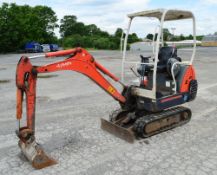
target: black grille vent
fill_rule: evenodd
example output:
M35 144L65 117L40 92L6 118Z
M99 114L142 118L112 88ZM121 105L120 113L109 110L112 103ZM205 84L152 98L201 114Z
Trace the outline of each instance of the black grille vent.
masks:
M191 101L195 99L197 94L198 86L197 80L191 80L189 90L189 100L187 101Z

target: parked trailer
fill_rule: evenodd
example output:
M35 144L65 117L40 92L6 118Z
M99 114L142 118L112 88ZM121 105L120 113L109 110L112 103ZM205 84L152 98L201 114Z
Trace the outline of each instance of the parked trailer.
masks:
M25 52L27 52L30 53L28 52L33 53L42 52L42 48L40 44L36 42L32 41L34 42L27 42L25 45Z
M58 51L59 49L58 45L56 44L50 44L50 51Z

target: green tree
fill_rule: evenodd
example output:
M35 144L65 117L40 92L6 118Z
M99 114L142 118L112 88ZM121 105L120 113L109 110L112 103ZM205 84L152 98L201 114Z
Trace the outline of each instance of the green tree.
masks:
M77 17L72 15L66 15L68 16L64 16L61 20L60 31L62 38L62 42L64 47L74 47L78 46L78 42L79 43L81 47L85 47L101 49L118 49L120 45L120 38L122 34L123 30L121 28L117 28L116 32L112 35L105 31L103 31L94 24L86 25L84 23L80 22L77 21ZM129 34L128 40L130 44L131 43L141 41L136 34L137 33L131 33L133 34Z
M153 40L153 34L149 34L151 33L147 34L146 38L150 40Z
M68 48L73 47L85 47L84 42L85 44L83 37L81 35L77 34L70 36L65 38L63 42L64 47Z
M115 37L121 38L123 31L121 28L117 28L115 32Z
M186 39L191 40L193 39L193 37L190 33L190 35L186 37Z
M86 34L85 31L85 27L84 23L80 22L77 22L75 25L75 27L73 31L72 30L72 34L86 35L84 34Z
M99 35L100 31L100 29L94 24L89 24L91 25L87 25L86 28L86 35L92 36L97 35Z
M100 37L95 40L94 41L94 46L99 49L109 49L110 47L110 43L109 38L106 38Z
M66 37L76 33L73 31L76 30L77 17L73 15L67 15L62 18L64 19L61 19L60 24L60 33L62 37Z
M137 42L142 40L140 39L139 39L136 33L131 33L133 34L129 34L128 38L128 42L131 43Z
M60 24L61 22L60 29L60 33L62 37L66 37L77 34L82 36L86 35L91 36L96 36L94 35L105 37L109 37L109 36L108 32L102 31L94 24L86 25L84 23L80 22L77 21L77 17L73 15L66 15L68 16L64 16L62 20L61 18Z
M198 35L200 36L196 36L196 39L200 41L203 39L204 35Z
M110 36L108 32L104 31L100 31L100 32L99 36L104 37L108 37L109 39Z
M57 18L54 11L49 7L43 6L39 6L31 7L27 5L19 6L14 3L11 4L3 3L0 9L0 52L5 52L16 51L22 48L27 41L37 41L42 43L47 42L51 42L58 41L54 34L54 28L58 27L57 23Z
M62 38L62 42L64 47L75 47L79 45L82 47L94 48L101 49L116 49L118 48L120 43L120 39L119 35L121 35L122 31L120 28L120 34L110 35L107 31L103 31L94 24L86 25L84 23L80 22L77 21L77 17L72 15L67 15L69 16L64 16L61 20L60 31ZM131 39L134 41L138 40L138 38L136 34L132 34Z
M185 40L185 38L183 34L182 33L179 37L179 40Z
M168 28L163 28L163 39L164 41L168 41L171 40L172 36L173 35L169 32Z

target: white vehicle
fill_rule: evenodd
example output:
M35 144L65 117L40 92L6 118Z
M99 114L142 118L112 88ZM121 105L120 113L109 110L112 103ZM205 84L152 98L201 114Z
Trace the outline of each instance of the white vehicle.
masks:
M50 45L48 44L43 44L41 45L42 47L42 51L45 52L50 52Z

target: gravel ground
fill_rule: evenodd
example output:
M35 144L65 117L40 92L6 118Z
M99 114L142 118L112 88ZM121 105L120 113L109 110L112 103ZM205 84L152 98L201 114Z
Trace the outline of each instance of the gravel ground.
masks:
M12 54L0 55L0 152L0 174L29 174L41 175L46 174L117 175L142 175L146 174L151 175L157 175L161 174L170 175L217 175L217 105L217 83L216 78L217 70L217 48L198 48L196 56L195 63L199 85L199 92L196 100L186 105L193 110L193 116L191 122L181 127L153 136L150 138L137 141L133 144L130 144L105 132L100 129L100 117L108 118L109 113L114 109L118 107L118 103L116 102L96 85L87 78L75 72L59 72L51 73L51 78L39 78L37 86L36 133L38 142L42 144L47 153L57 160L59 164L40 170L35 170L31 166L20 153L20 151L17 145L18 140L14 132L17 126L15 118L15 110L16 106L15 101L16 94L15 81L15 73L16 65L21 55L19 54ZM116 75L120 77L121 59L120 51L94 51L91 52L100 63L104 65ZM54 60L37 59L32 62L36 65L46 64L60 59L55 58ZM181 57L187 57L191 53L189 49L183 49L179 51Z

